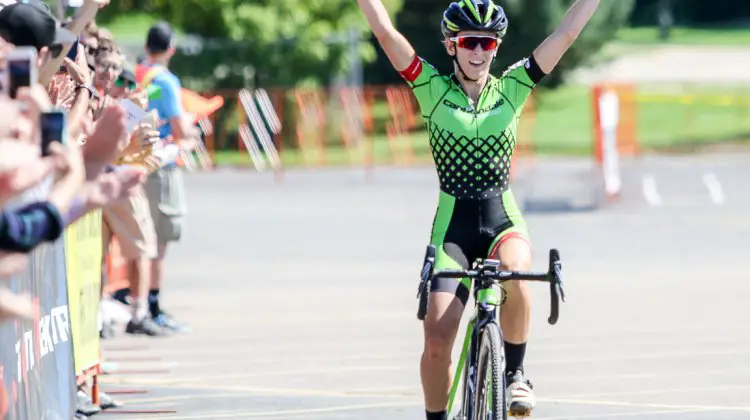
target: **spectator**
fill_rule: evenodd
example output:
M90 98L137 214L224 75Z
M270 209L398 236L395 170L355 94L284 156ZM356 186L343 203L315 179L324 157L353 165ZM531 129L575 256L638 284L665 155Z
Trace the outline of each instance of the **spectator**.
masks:
M149 144L155 136L153 127L140 127L132 138L126 131L124 110L114 101L98 101L97 92L92 86L92 76L87 60L87 48L80 44L74 61L62 56L76 38L75 33L61 27L44 3L38 0L26 0L19 3L4 1L0 6L0 72L4 66L4 54L17 46L30 46L37 50L40 83L19 89L15 101L0 94L0 278L15 274L25 269L28 259L26 254L42 243L59 239L65 227L92 210L129 201L132 194L146 196L141 186L145 180L145 168L111 166L129 153L136 153L147 161L152 157L138 145ZM40 157L40 119L43 114L54 106L67 110L67 138L73 140L64 145L54 142L50 147L50 156ZM0 321L13 318L30 318L35 310L30 295L14 293L0 285ZM116 407L121 405L104 393L99 393L101 407L94 406L81 383L78 394L78 411L76 418L83 419L86 413L92 414L103 408ZM92 9L106 4L109 0L87 0L84 12L71 23L70 28L82 28L93 16ZM45 191L50 187L49 196L28 204L30 195L25 193L45 183L38 191ZM105 86L104 93L128 95L133 82L130 74L131 83L117 92L116 86ZM108 76L118 73L111 67L103 66ZM96 122L91 107L92 101L97 103ZM144 204L142 213L151 216ZM13 207L6 205L12 200L16 202Z
M48 200L36 202L14 210L3 208L0 220L0 244L8 252L27 252L40 243L57 239L66 225L71 223L90 210L126 196L132 187L141 182L141 171L127 170L104 174L102 172L107 160L114 160L118 147L125 147L117 141L124 133L124 111L118 107L108 108L94 131L88 138L90 144L96 145L91 156L97 158L84 163L82 152L73 141L68 147L53 142L50 158L39 158L38 117L52 105L42 86L35 85L18 91L18 100L9 102L7 97L2 100L5 105L0 115L3 119L0 142L4 152L0 158L0 203L20 194L53 173L56 179ZM3 54L12 49L11 40L21 46L32 46L38 50L38 66L60 57L65 43L76 39L73 34L59 26L47 7L39 1L31 0L27 2L7 5L0 10L0 66L4 66ZM0 257L0 271L5 277L23 267L23 259L18 259L19 253L5 253ZM86 102L90 89L79 84L73 90L74 102ZM68 68L76 78L85 78L87 72L76 67L74 62L67 60ZM19 113L18 104L23 102L27 112Z
M185 188L182 170L175 162L156 171L149 176L146 186L151 206L151 212L156 229L158 244L158 253L156 258L152 260L152 289L149 295L150 311L157 323L170 330L183 331L187 328L178 322L163 309L160 303L160 293L164 272L164 259L166 255L168 244L179 241L182 235L186 207ZM136 75L148 72L150 80L143 80L142 90L150 84L158 86L161 95L149 101L149 110L157 110L159 119L165 122L159 128L160 137L166 141L176 143L179 147L189 150L195 147L192 128L188 122L182 106L181 85L178 77L168 70L168 64L175 51L173 32L169 24L160 21L149 29L145 47L147 56Z

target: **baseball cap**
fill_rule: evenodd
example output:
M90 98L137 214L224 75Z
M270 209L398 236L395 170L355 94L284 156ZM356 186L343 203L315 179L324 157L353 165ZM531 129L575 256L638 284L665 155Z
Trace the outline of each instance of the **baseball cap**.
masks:
M147 50L155 53L164 52L172 47L173 32L171 26L165 22L158 22L151 27L148 32L146 44Z
M16 3L8 5L0 10L0 35L7 41L18 47L29 46L39 49L56 45L76 43L77 38L69 31L61 26L50 12L49 6L40 0L22 0Z

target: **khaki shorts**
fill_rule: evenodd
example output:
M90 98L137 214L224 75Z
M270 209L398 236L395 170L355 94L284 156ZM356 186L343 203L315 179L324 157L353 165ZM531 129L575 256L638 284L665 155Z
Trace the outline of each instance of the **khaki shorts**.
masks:
M103 208L103 224L102 228L104 245L106 250L113 235L117 237L123 258L127 260L134 260L143 257L151 259L157 257L157 239L153 221L150 212L148 200L145 191L142 187L137 187L127 199L119 200Z
M146 185L146 191L149 199L150 209L156 232L157 239L159 243L175 242L180 240L184 229L184 220L187 212L184 179L182 169L178 167L169 167L158 170L149 176Z

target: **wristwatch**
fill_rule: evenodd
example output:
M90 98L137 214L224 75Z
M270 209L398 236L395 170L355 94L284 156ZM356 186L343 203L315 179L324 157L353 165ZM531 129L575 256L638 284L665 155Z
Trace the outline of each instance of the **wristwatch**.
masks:
M79 90L84 89L88 90L89 92L90 98L97 98L98 94L95 88L92 86L88 84L80 84L76 85L75 91L77 94Z

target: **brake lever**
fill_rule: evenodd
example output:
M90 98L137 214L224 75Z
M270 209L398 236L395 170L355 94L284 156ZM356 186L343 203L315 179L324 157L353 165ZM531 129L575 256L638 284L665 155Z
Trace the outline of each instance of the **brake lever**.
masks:
M421 280L418 286L417 298L420 297L425 284L430 281L433 274L434 265L435 263L436 249L434 245L428 245L426 251L423 266L421 273Z
M558 289L562 303L566 303L566 298L564 290L561 272L561 263L558 259L554 266L555 276L554 274L556 286Z

